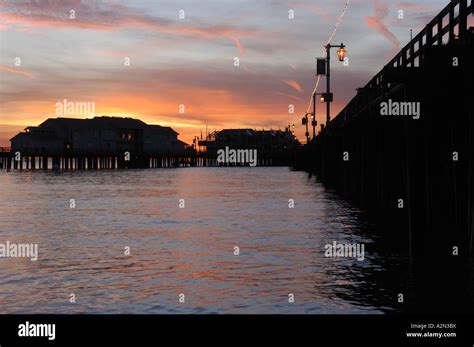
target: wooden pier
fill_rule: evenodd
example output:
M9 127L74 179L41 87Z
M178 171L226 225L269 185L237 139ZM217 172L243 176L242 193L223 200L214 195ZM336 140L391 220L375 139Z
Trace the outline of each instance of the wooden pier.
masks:
M467 28L468 16L472 16L474 7L472 1L453 0L367 84L313 141L298 152L293 167L313 171L326 186L333 188L356 205L369 212L376 224L376 229L388 247L413 255L454 256L464 257L473 255L474 215L474 180L473 171L474 151L473 80L474 28ZM380 104L389 100L400 102L419 102L421 106L420 118L381 115Z
M0 170L97 170L116 169L139 168L165 168L188 167L209 167L232 166L245 166L249 164L235 163L219 163L216 156L209 155L204 152L197 152L191 151L180 153L152 153L144 154L122 153L118 154L108 153L101 154L93 153L75 153L71 151L48 153L41 149L15 150L5 147L0 147ZM290 155L267 153L257 158L257 166L288 166L290 162Z

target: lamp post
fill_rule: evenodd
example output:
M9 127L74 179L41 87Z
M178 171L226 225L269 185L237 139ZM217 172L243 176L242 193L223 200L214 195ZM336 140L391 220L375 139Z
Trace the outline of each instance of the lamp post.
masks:
M313 138L317 137L316 136L316 127L317 123L316 118L316 96L321 96L321 102L324 102L323 94L321 93L313 93L313 114L312 112L313 118L312 122L313 132Z
M345 46L342 42L340 45L332 45L328 43L325 47L326 51L326 94L328 96L324 98L326 103L326 128L330 127L329 126L330 120L330 104L333 98L330 92L330 48L338 48L337 53L339 61L343 62L345 60L346 54Z
M317 125L316 116L316 94L318 93L313 93L313 117L312 121L313 133L313 139L315 138L316 134L316 123Z
M306 113L302 118L302 125L305 125L306 127L305 135L307 142L308 144L309 142L309 138L308 121L308 115L311 115L311 113Z

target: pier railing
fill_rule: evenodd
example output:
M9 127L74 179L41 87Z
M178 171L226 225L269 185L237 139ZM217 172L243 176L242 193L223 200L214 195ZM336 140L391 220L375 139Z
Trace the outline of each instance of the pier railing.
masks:
M331 122L331 126L340 126L357 114L361 107L365 107L367 98L369 96L373 99L377 96L373 94L374 89L379 91L386 87L388 82L386 77L393 74L394 69L409 68L413 69L422 66L424 61L426 48L432 46L445 44L456 39L462 41L467 38L468 30L468 16L474 13L474 0L453 0L434 18L405 46L400 51L385 67L370 80L346 106Z

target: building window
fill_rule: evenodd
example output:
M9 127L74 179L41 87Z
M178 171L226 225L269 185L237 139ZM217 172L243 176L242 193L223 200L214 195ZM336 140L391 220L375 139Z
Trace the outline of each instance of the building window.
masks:
M122 133L122 140L131 141L133 138L133 134L131 133Z

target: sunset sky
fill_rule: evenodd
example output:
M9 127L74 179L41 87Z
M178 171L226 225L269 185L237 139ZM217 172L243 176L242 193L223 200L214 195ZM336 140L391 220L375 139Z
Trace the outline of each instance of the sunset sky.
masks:
M37 125L49 117L55 117L57 101L95 102L96 115L137 117L148 123L170 126L180 133L180 138L188 143L208 125L209 130L228 128L284 128L289 123L295 123L297 136L302 139L305 132L299 121L307 109L315 79L315 56L322 56L322 50L347 0L267 1L244 0L224 1L160 1L156 0L108 1L51 0L47 1L0 1L0 146L9 146L9 139L26 126ZM409 40L411 28L415 34L447 4L448 0L399 1L377 0L352 0L332 44L343 43L348 47L349 67L338 64L335 49L332 56L333 116L355 95L355 89L364 85ZM318 123L324 123L325 116L322 104L318 103L317 115ZM295 114L288 114L288 104L294 104ZM185 114L178 113L180 103L185 106ZM294 10L294 19L288 19L288 10ZM404 19L398 19L398 10L404 10ZM234 57L240 58L240 66L234 66ZM130 57L130 67L124 64L125 57ZM21 58L21 66L15 66L16 57ZM184 10L185 18L179 19L180 10ZM70 19L71 9L75 11L75 19Z

